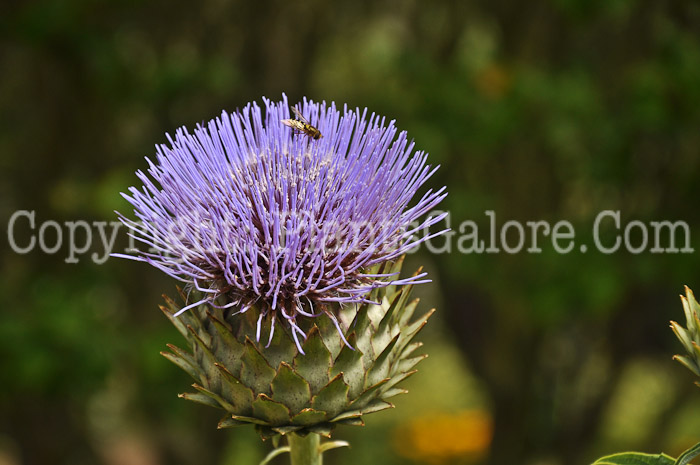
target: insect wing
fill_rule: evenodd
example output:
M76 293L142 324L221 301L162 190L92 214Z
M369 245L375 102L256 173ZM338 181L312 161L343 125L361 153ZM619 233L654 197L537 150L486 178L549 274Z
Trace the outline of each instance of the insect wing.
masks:
M297 108L296 106L294 107L292 107L292 111L294 114L297 120L301 121L301 122L307 124L305 125L310 125L310 123L308 121L301 113Z
M300 121L293 119L284 119L280 121L285 125L291 128L296 131L303 131L304 127L302 123Z
M296 119L283 119L281 122L292 129L294 134L304 134L312 139L316 140L322 137L321 132L316 127L312 126L296 107L291 107Z

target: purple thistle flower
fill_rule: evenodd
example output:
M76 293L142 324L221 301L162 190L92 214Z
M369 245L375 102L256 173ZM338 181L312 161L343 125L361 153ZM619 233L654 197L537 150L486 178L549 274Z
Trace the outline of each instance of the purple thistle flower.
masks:
M260 340L261 321L266 317L271 317L270 341L276 320L282 319L289 327L300 351L299 336L306 337L296 319L327 314L343 336L343 332L330 303L349 304L367 302L372 288L425 282L426 272L403 280L393 275L370 273L370 267L398 258L422 242L446 231L416 237L416 233L440 221L446 213L418 222L446 196L445 188L427 191L413 206L411 200L436 169L426 165L427 153L414 151L414 143L383 118L358 109L338 111L334 105L304 100L299 110L324 137L315 140L281 123L290 116L286 95L280 103L264 99L265 115L256 103L248 104L242 111L223 115L190 133L184 128L178 129L174 140L168 135L170 146L158 145L156 163L149 161L148 173L136 172L144 187L131 187L124 197L133 205L137 222L118 214L132 236L150 247L150 251L116 256L146 262L202 293L203 298L182 308L178 314L204 303L242 313L254 307L259 311L256 339Z

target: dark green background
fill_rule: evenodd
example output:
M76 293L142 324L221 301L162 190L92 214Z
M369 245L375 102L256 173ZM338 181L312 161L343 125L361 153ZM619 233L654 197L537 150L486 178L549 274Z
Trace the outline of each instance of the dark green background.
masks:
M575 225L578 241L589 244L588 253L555 254L550 245L540 254L430 254L423 250L410 258L410 266L425 265L436 282L419 288L424 308L440 309L423 335L430 358L408 386L413 392L396 402L398 409L368 417L365 429L340 428L335 437L352 440L353 448L328 454L328 464L429 463L425 458L401 455L401 429L415 416L464 408L487 410L493 416L495 432L490 453L481 457L453 457L445 463L583 465L604 454L628 448L675 454L700 439L700 391L692 385L692 376L669 358L681 350L668 327L669 319L684 319L677 296L684 284L700 289L698 254L600 253L592 249L591 227L600 210L620 210L623 221L684 220L690 225L694 247L699 247L700 89L700 4L694 1L611 0L455 1L232 1L48 0L4 3L0 9L0 213L5 229L14 210L35 210L37 221L113 221L113 210L130 211L118 193L137 182L134 173L176 127L198 123L266 96L277 100L285 91L293 103L304 97L364 107L395 119L441 169L429 185L448 185L452 228L469 219L487 229L486 210L494 210L499 220L568 220ZM0 294L0 462L29 465L98 464L256 464L270 446L261 444L250 430L215 431L217 413L175 398L188 387L188 377L157 354L167 342L182 342L157 309L162 292L173 293L174 282L148 266L114 259L97 266L84 255L77 265L63 262L69 252L15 254L4 240ZM27 227L16 229L17 238L29 240Z

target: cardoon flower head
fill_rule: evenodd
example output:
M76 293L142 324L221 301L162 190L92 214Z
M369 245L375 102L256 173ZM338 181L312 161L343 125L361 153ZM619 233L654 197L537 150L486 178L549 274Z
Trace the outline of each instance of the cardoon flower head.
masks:
M405 392L397 384L415 372L415 365L425 357L414 353L422 344L412 341L432 312L413 319L418 300L409 301L411 285L425 281L425 272L399 278L404 253L432 236L426 230L445 215L419 220L445 197L444 189L427 191L419 199L413 199L434 170L426 165L426 154L415 151L404 132L399 133L392 122L363 111L304 101L291 120L286 97L281 102L265 101L265 113L254 103L197 127L193 134L181 128L168 146L160 145L147 173L137 172L144 188L131 188L126 198L134 207L137 221L121 217L133 235L151 249L125 257L146 262L186 283L182 307L169 299L164 312L190 344L190 352L172 345L162 354L195 378L194 391L180 396L227 411L219 428L253 423L263 438L289 434L290 450L303 450L317 457L331 445L318 449L318 435L329 435L337 424L362 425L362 415L392 407L387 399Z
M378 272L378 265L396 260L430 236L426 229L441 220L444 214L419 221L445 197L445 189L429 190L415 201L416 194L435 171L426 164L427 153L414 150L414 143L390 121L363 110L337 109L335 105L304 100L298 109L324 137L314 139L281 123L290 118L290 108L285 96L279 103L264 99L265 112L255 102L232 114L225 113L192 132L181 127L167 145L158 145L155 162L148 160L148 173L138 172L143 188L130 188L125 198L133 205L137 222L120 215L133 236L151 249L122 257L143 261L188 284L186 289L200 295L175 312L174 317L203 304L223 310L226 317L255 309L255 338L259 343L263 326L268 327L267 346L273 339L276 322L283 322L300 352L307 333L299 321L326 315L349 346L336 309L351 305L378 304L369 296L374 289L425 282L425 272L401 279L396 272Z

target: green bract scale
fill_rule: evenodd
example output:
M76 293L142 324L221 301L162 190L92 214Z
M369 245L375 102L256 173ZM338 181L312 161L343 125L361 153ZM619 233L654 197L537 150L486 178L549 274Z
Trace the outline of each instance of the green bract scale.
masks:
M681 297L686 320L686 328L671 320L671 327L686 351L687 355L675 355L674 359L679 361L696 375L700 377L700 306L694 296L693 292L686 285L685 289L686 295ZM700 383L696 382L699 387Z
M253 311L226 317L226 310L204 304L174 318L179 308L171 299L163 310L189 343L189 352L172 345L162 354L195 378L194 392L180 394L184 398L227 411L219 423L219 429L252 423L264 439L293 432L302 436L311 432L329 436L336 424L363 425L362 415L394 407L387 400L406 391L397 386L400 382L415 372L415 365L426 356L414 353L423 344L412 341L433 312L412 318L419 299L409 300L412 285L376 288L368 299L377 302L348 305L335 304L332 309L337 316L344 337L352 347L345 344L334 323L325 315L306 320L309 326L303 328L307 336L300 351L287 329L275 331L269 345L255 340L258 315ZM402 260L376 267L376 273L399 273Z

